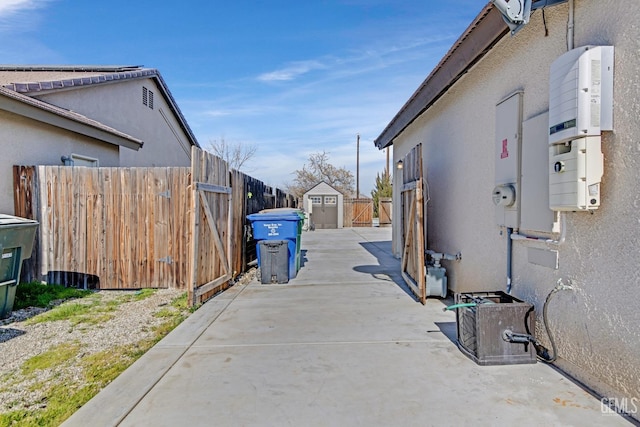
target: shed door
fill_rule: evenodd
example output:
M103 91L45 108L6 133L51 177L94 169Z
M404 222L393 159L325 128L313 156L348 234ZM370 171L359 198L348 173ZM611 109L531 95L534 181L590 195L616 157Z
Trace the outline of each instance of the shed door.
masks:
M336 229L338 221L338 205L337 207L338 197L335 195L315 195L310 197L313 203L312 216L315 228L320 229Z

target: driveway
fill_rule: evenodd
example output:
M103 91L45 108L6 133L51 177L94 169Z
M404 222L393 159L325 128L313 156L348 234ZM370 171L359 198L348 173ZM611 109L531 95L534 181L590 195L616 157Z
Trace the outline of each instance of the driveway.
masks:
M455 314L441 309L452 302L429 298L425 307L417 302L403 286L399 273L399 261L391 255L390 228L356 228L305 232L302 237L303 264L298 276L287 284L262 285L256 280L246 285L237 285L205 304L73 416L63 425L68 426L368 426L440 426L459 425L578 426L629 425L626 420L616 415L603 414L600 400L548 365L539 364L480 367L461 353L455 343Z

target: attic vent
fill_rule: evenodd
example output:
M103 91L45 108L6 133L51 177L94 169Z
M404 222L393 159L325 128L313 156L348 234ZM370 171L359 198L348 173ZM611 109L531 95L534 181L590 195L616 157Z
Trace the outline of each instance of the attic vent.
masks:
M142 99L143 105L147 106L152 109L153 109L153 103L154 93L146 88L147 87L143 87L142 90Z

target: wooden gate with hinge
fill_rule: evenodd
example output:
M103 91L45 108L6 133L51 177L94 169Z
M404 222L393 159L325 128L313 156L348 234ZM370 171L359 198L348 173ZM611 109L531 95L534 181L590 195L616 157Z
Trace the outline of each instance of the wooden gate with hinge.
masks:
M193 146L192 153L192 182L191 186L193 194L192 217L192 239L190 260L191 264L190 274L189 299L192 305L196 305L228 287L233 276L232 261L233 210L232 199L232 192L228 165L223 160Z
M373 220L373 200L368 198L350 198L348 199L344 199L343 205L344 209L343 216L343 227L371 227Z
M392 218L391 214L392 210L392 197L381 197L378 202L378 206L379 226L388 226L392 224Z
M401 263L401 272L403 278L411 290L423 305L426 301L425 245L426 241L425 234L422 153L422 147L419 143L403 158L403 184L401 189L402 213L402 223L403 247Z

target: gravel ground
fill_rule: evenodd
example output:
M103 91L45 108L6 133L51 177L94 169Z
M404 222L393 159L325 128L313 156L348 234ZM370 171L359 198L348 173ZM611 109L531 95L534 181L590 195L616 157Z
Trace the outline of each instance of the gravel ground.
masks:
M84 383L82 372L77 363L65 363L55 369L39 369L33 374L23 376L21 367L25 361L60 344L76 344L80 346L80 352L75 357L76 361L85 356L107 350L116 346L136 343L154 336L153 327L161 324L166 320L153 314L168 308L173 300L182 294L181 290L161 289L143 300L126 302L119 305L116 311L110 313L110 319L96 324L82 322L75 325L68 320L46 322L29 325L25 324L26 320L46 310L39 308L31 308L14 311L8 319L0 320L0 413L20 409L31 409L44 405L42 387L31 387L45 381L49 383L57 378L70 379L80 388ZM89 298L99 298L102 303L112 300L122 301L136 291L99 291ZM75 302L90 300L86 298Z

